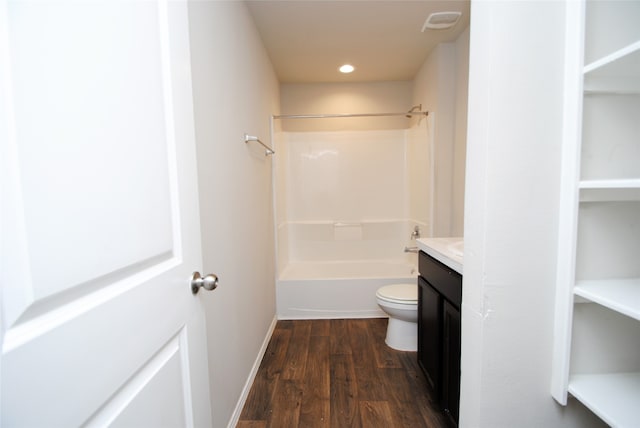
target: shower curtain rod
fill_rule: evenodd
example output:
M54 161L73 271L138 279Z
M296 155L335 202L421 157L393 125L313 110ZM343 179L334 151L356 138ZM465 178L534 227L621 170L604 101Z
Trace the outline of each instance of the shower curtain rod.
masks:
M414 112L390 113L382 113L348 114L319 114L297 115L273 115L273 119L303 119L326 118L338 118L361 117L366 117L389 116L400 116L421 115L428 116L429 112L425 111L416 111Z

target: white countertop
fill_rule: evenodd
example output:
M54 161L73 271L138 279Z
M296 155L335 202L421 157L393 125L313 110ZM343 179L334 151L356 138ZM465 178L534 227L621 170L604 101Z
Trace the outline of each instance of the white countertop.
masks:
M458 273L463 274L463 265L464 239L461 237L448 237L446 238L427 238L417 239L418 248L437 260L446 265Z

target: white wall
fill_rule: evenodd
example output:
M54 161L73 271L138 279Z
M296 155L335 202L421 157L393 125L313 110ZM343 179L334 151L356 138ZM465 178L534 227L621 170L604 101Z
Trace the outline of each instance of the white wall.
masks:
M562 100L564 8L563 2L472 2L465 216L465 266L462 307L462 338L460 427L577 427L602 426L601 421L573 399L566 408L554 402L550 394L557 231L562 123Z
M454 131L453 174L452 192L453 196L452 208L451 236L464 236L464 210L467 132L468 87L469 75L469 27L458 38L455 43L455 98Z
M271 200L271 158L255 145L245 145L243 137L244 132L257 136L266 143L270 143L270 115L278 112L279 84L244 2L194 2L189 4L191 35L191 50L200 196L200 211L204 265L201 272L215 272L221 280L218 289L200 296L206 303L209 361L213 424L216 428L228 425L275 315L274 254L273 223Z
M468 30L459 35L457 42L439 44L427 58L414 79L413 96L413 104L422 104L423 109L430 112L433 128L433 154L434 176L433 191L433 235L437 237L460 236L463 230L462 197L464 190L460 177L464 177L464 163L465 139L464 132L466 125L464 112L466 108L466 77L468 68L465 57L468 51Z
M394 82L343 83L294 84L282 84L281 89L281 104L282 114L336 114L404 112L411 108L411 81L396 81ZM290 131L368 130L377 129L403 129L408 126L409 120L402 116L400 117L390 117L313 119L307 120L299 119L282 121L283 130Z

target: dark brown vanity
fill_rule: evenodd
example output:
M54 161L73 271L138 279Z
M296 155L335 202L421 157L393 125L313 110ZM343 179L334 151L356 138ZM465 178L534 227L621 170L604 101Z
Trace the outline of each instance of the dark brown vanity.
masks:
M459 414L460 380L461 323L460 310L462 295L462 275L424 252L420 250L419 257L418 298L418 361L450 422L457 426Z

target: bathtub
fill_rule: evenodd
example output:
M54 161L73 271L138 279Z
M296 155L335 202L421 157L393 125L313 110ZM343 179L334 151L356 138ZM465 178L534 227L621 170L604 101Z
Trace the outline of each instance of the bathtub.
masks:
M375 296L376 290L382 286L397 283L416 283L417 269L415 264L402 259L398 260L334 261L313 261L288 263L282 270L276 282L277 310L279 319L301 319L356 318L386 317L385 313L378 307Z

